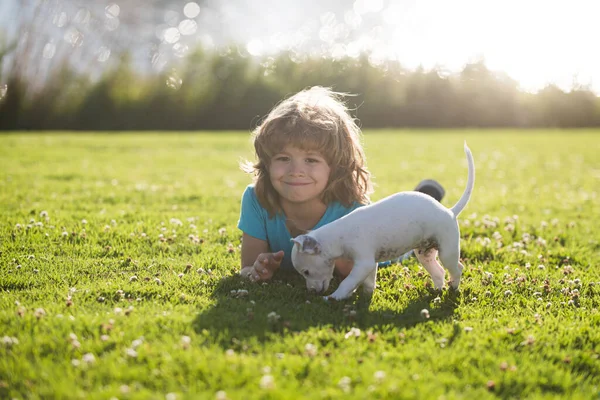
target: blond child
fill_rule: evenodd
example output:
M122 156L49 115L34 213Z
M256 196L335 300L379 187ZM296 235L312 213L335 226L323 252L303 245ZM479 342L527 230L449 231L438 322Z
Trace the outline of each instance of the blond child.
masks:
M237 226L243 232L241 258L242 275L256 281L269 280L278 269L293 269L291 260L292 238L309 230L313 230L333 221L370 202L369 196L372 191L372 185L361 142L361 131L349 113L343 101L343 95L322 87L313 87L300 92L278 104L253 132L254 145L257 161L254 165L248 163L243 166L244 171L254 173L254 183L247 187L242 196L240 218ZM433 196L439 201L443 196L444 190L436 181L426 180L415 189ZM337 259L335 263L337 272L344 278L352 268L352 260Z

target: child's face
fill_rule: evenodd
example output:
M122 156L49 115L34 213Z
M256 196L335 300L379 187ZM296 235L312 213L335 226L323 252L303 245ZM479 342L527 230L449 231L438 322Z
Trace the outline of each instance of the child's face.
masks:
M280 196L282 201L286 201L292 203L302 203L314 200L319 199L319 195L323 192L327 185L330 173L330 168L327 162L320 152L312 151L307 151L289 145L272 157L269 168L270 179L273 186Z

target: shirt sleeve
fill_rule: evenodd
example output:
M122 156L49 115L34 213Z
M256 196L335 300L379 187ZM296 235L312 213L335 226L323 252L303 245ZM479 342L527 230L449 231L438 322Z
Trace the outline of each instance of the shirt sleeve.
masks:
M242 195L241 204L240 217L238 223L238 228L247 234L261 240L267 240L266 224L265 215L266 217L266 212L260 204L254 192L253 186L248 186Z

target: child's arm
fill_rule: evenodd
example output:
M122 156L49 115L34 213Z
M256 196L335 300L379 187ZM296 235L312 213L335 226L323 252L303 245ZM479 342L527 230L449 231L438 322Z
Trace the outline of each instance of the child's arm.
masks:
M253 266L259 254L269 252L269 249L267 241L256 238L245 233L244 232L242 237L241 260L241 267L244 268L249 266Z
M271 253L267 242L244 233L242 239L241 264L241 275L254 281L262 281L270 279L279 267L283 257L283 250L276 253Z

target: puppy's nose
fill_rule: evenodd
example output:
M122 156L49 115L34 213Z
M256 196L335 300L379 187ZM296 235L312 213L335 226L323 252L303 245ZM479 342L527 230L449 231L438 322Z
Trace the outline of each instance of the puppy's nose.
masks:
M323 287L322 283L312 283L308 288L309 291L317 293L317 294L323 292Z

